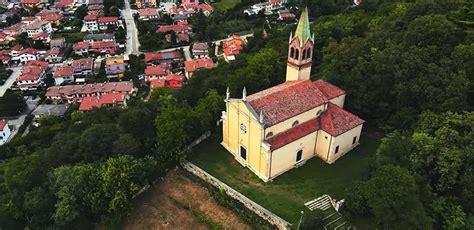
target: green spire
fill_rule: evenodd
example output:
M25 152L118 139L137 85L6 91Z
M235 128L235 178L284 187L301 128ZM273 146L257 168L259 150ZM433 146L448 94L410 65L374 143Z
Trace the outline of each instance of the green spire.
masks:
M305 8L302 13L300 18L298 24L295 34L295 37L299 38L301 43L303 44L308 40L311 38L310 30L310 26L308 12L307 8Z

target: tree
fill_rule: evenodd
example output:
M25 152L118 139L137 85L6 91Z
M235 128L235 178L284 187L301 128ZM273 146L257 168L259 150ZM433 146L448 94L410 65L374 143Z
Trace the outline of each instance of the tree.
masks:
M463 37L462 32L455 24L448 20L445 16L441 15L425 15L417 18L411 22L408 28L405 38L405 42L409 45L415 45L424 47L429 46L435 46L444 49L451 49L457 45L461 41Z
M378 169L375 174L367 183L366 191L367 197L367 202L378 223L383 227L388 228L398 228L403 229L412 228L417 225L421 230L427 225L427 218L423 206L419 200L415 180L410 174L409 171L398 166L388 165Z
M4 95L0 98L0 116L15 116L20 114L26 106L26 103L22 96L13 92L9 90L7 90Z
M206 97L202 98L199 102L195 109L196 117L199 117L201 123L201 127L205 130L215 130L217 126L215 125L219 120L221 111L225 110L224 109L224 98L218 94L216 90L210 90L206 95Z
M413 148L410 137L406 136L396 131L383 138L381 143L378 148L376 154L376 161L378 166L386 165L389 164L398 165L405 168L411 167L409 159Z
M207 34L206 36L207 28L207 24L206 17L202 11L198 11L197 13L193 15L192 19L193 31L196 35L196 40L201 41L206 41L207 39Z
M112 155L112 150L113 144L119 137L119 132L118 128L114 125L110 124L95 124L86 129L82 134L79 140L80 146L79 156L87 162L105 158Z
M88 13L88 9L86 5L80 5L82 6L78 7L74 13L74 14L76 18L77 19L81 20L81 22Z

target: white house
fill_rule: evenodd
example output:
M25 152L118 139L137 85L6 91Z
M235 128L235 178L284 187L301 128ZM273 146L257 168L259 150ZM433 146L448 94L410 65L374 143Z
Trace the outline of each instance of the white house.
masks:
M39 59L39 55L38 50L32 48L28 48L20 51L18 57L15 59L17 59L23 64L24 64L30 61L37 60Z
M25 27L25 31L27 32L28 38L31 38L38 34L43 33L51 34L53 31L52 27L50 22L41 20L37 21L36 21L30 24Z
M8 126L8 121L4 119L3 119L1 120L0 121L0 145L1 145L5 144L8 140L11 134L11 131Z
M56 68L53 74L53 77L55 81L55 85L60 85L64 83L70 83L74 82L74 69L70 66L65 66Z

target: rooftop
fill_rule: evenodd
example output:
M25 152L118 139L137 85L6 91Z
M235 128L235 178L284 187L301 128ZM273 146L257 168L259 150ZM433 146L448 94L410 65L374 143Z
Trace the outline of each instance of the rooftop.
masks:
M184 62L186 72L193 72L199 69L203 68L207 69L211 69L215 67L216 66L215 63L213 63L212 59L208 58L201 58L203 59L199 59L189 60Z
M67 104L40 104L32 113L32 115L39 116L50 115L59 116L63 116L69 107L69 105Z
M254 109L257 114L263 113L264 117L264 123L269 126L273 125L321 105L327 102L327 99L314 83L309 80L298 81L288 81L273 87L254 94L247 97L247 100L250 106Z

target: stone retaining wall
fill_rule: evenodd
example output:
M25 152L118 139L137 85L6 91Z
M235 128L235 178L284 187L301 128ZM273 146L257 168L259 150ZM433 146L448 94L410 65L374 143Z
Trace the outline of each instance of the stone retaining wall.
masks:
M219 180L203 170L197 166L189 162L182 163L182 167L189 172L195 175L219 189L223 189L226 193L226 194L244 204L247 208L255 213L272 224L278 227L278 229L290 229L291 224L286 221L263 207L251 200L245 196Z

